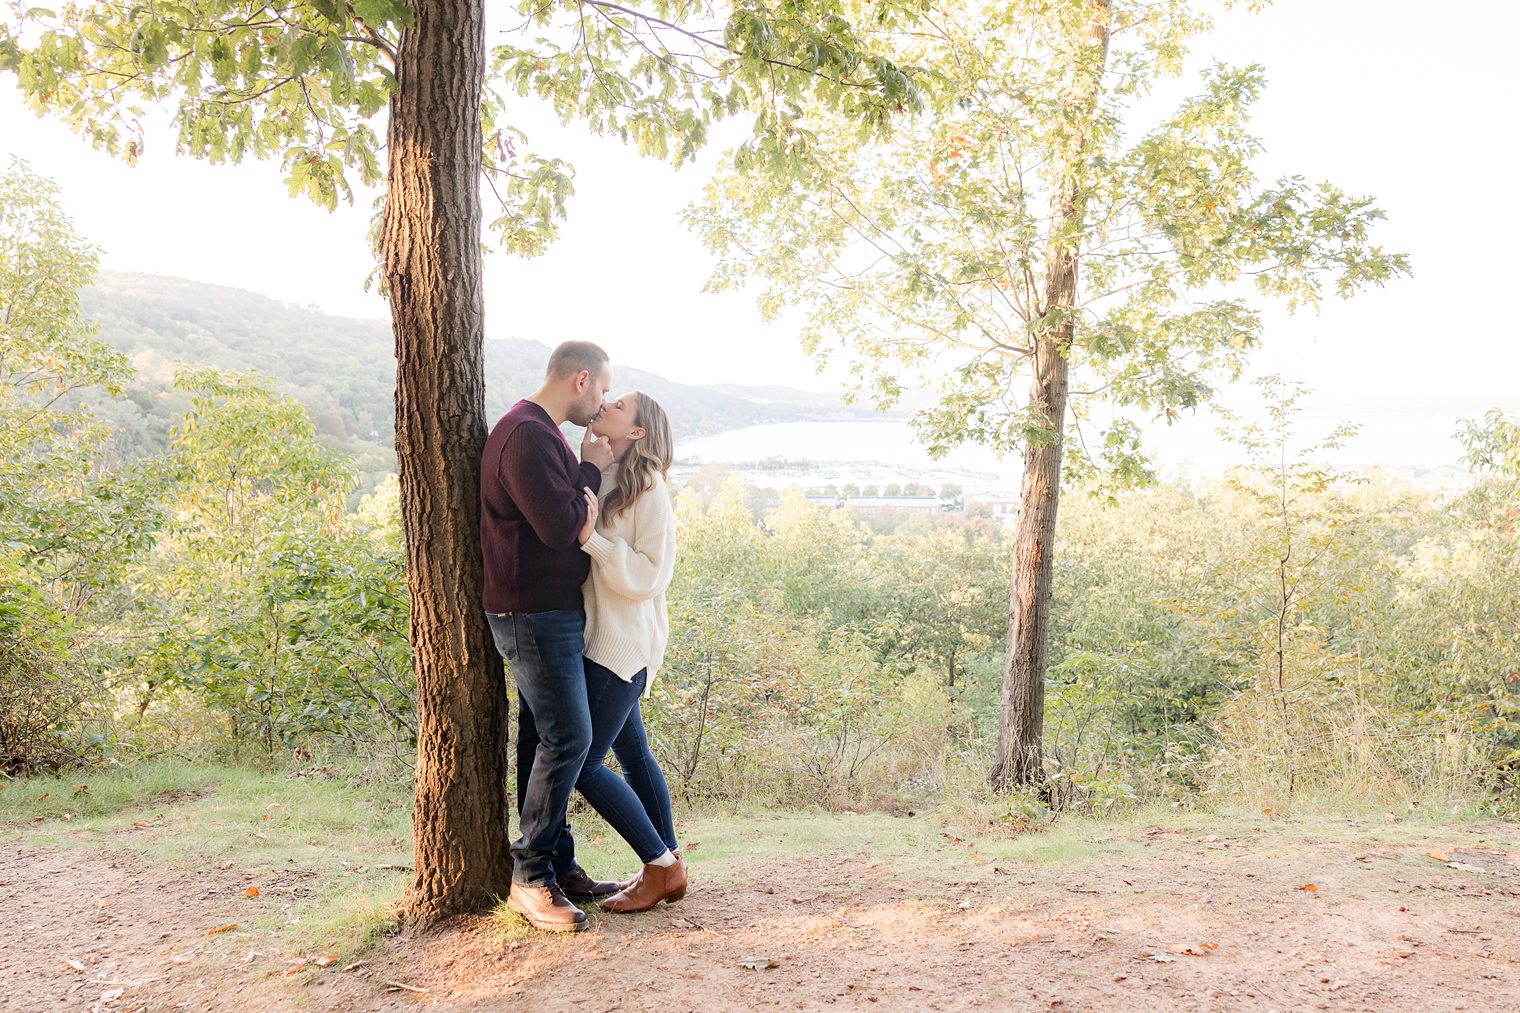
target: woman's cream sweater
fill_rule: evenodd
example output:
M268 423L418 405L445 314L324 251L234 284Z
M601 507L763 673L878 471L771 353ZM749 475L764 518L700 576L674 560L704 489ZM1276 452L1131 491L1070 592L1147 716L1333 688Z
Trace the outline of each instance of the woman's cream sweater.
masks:
M590 575L583 588L586 615L585 656L607 668L627 682L642 669L647 669L645 694L663 660L668 634L668 618L664 592L672 579L676 550L674 515L670 495L663 477L655 474L653 485L634 500L633 505L611 520L600 513L594 532L581 548L593 558ZM616 485L611 472L603 474L601 501Z

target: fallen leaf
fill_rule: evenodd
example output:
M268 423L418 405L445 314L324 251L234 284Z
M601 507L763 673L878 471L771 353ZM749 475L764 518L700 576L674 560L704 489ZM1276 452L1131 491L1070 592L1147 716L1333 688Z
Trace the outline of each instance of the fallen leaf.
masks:
M267 808L271 809L275 809L280 808L282 804L278 802L268 804Z
M1317 885L1312 883L1308 883L1296 888L1299 890L1311 893L1317 894L1318 890Z
M740 966L746 968L754 970L764 970L779 967L779 962L772 958L764 956L752 956L742 957L739 962Z
M88 784L81 784L74 787L73 792L76 795L82 795L88 793L89 788Z
M1267 814L1270 815L1274 813L1274 809L1269 807L1262 809L1263 814Z
M132 825L132 829L143 829L148 828L150 824L146 821L140 820L135 820Z
M1425 855L1442 863L1450 862L1451 860L1448 854L1435 848L1426 849Z
M125 987L120 987L103 992L100 996L100 1001L107 1002L113 1002L123 996L125 992Z
M1175 957L1170 954L1163 952L1155 952L1142 955L1154 962L1166 963L1175 961Z
M969 858L973 861L981 862L985 860L984 856L978 854L974 854Z
M86 968L84 964L76 959L68 958L63 961L67 966L76 971L83 972Z
M195 954L177 954L171 955L170 959L171 963L178 965L183 965L193 961Z
M237 923L229 923L212 929L207 932L208 935L218 934L230 931L237 927Z
M261 821L269 821L272 817L267 813L261 815Z
M692 851L696 849L700 846L701 841L690 841L685 844L683 850L688 851Z
M251 886L244 891L243 896L251 898L256 898L260 896L260 889L256 886Z
M44 792L38 797L38 801L44 800L48 798L50 794L49 792Z
M268 839L267 835L260 831L261 832L256 832L255 836L260 839L267 841Z
M337 955L331 954L324 954L312 959L312 963L321 968L326 968L336 963L339 959Z
M1205 956L1218 949L1218 944L1205 942L1186 947L1181 951L1184 955L1199 956Z
M1453 869L1461 871L1479 873L1487 873L1486 869L1467 863L1456 861L1451 861L1447 863L1447 867Z
M304 968L307 962L305 959L291 960L291 966L282 971L280 976L289 976L298 972Z

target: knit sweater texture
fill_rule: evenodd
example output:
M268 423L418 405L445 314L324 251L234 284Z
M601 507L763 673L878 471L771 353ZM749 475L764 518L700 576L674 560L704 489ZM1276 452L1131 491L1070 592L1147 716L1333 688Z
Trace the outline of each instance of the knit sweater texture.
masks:
M579 551L578 536L588 512L582 489L600 490L601 474L593 465L581 463L548 413L534 402L524 399L515 404L491 431L483 451L480 489L482 554L484 563L484 609L492 613L582 609L581 587L589 570L587 556Z
M663 661L668 635L668 617L665 594L672 578L676 553L675 521L670 495L664 478L656 474L653 485L635 499L632 505L613 519L599 513L596 529L582 547L592 562L590 576L582 588L586 611L585 656L609 669L620 678L629 682L642 669L647 669L645 695ZM616 486L610 471L603 476L601 500Z

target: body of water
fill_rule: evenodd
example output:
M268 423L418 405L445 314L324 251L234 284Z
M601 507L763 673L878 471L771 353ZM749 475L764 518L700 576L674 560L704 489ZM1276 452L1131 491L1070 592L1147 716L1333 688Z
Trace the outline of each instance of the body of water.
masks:
M689 477L706 465L722 464L755 485L782 488L793 484L805 488L852 483L859 485L916 482L938 488L952 481L974 496L1007 497L1017 493L1023 458L1017 450L1001 459L987 448L965 444L938 461L930 457L906 420L884 419L819 421L752 426L687 441L677 447L677 478ZM1465 482L1459 463L1463 448L1455 438L1457 416L1392 414L1351 417L1303 412L1295 423L1305 443L1318 441L1342 421L1357 423L1362 429L1342 447L1320 455L1325 463L1348 470L1379 468L1421 485L1449 490ZM1218 420L1205 416L1147 430L1147 450L1164 475L1188 480L1213 477L1246 460L1244 450L1217 434Z

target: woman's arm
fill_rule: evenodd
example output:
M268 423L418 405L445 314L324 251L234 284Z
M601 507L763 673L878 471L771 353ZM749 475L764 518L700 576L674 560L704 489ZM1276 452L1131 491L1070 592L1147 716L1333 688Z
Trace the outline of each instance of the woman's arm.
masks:
M658 483L637 499L634 504L636 537L633 543L618 537L612 537L594 531L581 547L592 557L596 575L614 592L636 600L650 599L664 592L672 579L676 551L674 517L669 495L663 483Z

